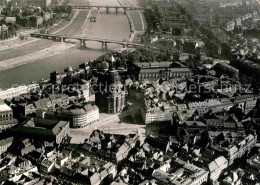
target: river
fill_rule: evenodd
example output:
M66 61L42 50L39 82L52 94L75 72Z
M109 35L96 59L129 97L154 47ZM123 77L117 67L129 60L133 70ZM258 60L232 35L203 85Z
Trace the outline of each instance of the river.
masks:
M60 54L40 59L36 61L4 70L0 71L0 88L5 89L17 84L28 84L33 81L37 81L41 79L48 79L51 71L63 71L65 67L69 66L76 67L87 60L92 60L105 53L101 49L101 43L93 42L86 42L88 49L81 50L78 42L76 42L74 47L66 50ZM97 23L84 22L80 17L76 21L80 22L78 26L72 24L62 31L64 33L75 33L70 30L80 30L74 34L79 34L82 36L115 40L121 41L129 38L130 32L130 26L126 15L122 13L115 14L112 9L110 13L101 12L97 16ZM1 61L16 57L23 57L33 51L38 51L53 46L60 43L49 40L40 40L32 43L27 44L22 47L10 49L4 51L0 51ZM119 6L118 0L108 0L104 1L98 0L90 0L90 2L83 0L72 0L71 3L79 5L86 3L92 5L102 5ZM119 49L121 46L109 44L109 49ZM80 10L81 15L82 13L88 14L88 10Z

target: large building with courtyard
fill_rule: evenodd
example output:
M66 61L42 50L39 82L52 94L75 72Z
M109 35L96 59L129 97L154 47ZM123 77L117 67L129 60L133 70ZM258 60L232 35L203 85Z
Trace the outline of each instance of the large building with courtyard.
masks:
M8 131L12 134L20 137L31 138L35 140L41 141L45 141L57 144L60 144L69 134L69 122L67 121L52 120L42 119L32 118L26 120L16 127L9 128Z
M192 72L187 68L181 64L180 63L166 62L154 62L150 63L146 62L144 63L135 63L131 64L128 68L129 73L134 76L136 80L140 81L145 80L150 80L154 81L160 79L167 80L171 78L186 77L192 76Z

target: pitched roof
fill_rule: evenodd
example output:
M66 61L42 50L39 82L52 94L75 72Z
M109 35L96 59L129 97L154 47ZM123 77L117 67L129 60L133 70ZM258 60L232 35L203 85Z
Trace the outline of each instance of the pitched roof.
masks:
M140 73L158 73L162 70L164 70L164 68L144 68L140 70ZM191 71L187 68L168 68L169 71L178 72L189 72Z
M133 64L141 68L163 68L170 67L172 63L173 62L169 62L165 61L167 62L155 62L147 63L149 62L141 63L135 63Z
M0 101L0 112L11 111L12 111L11 107L10 107L1 100Z
M99 173L94 173L90 178L91 185L92 184L96 184L99 180L100 182L100 177Z
M224 164L228 162L226 158L223 156L221 156L216 159L215 160L215 161L218 166L219 167L220 167Z
M209 171L212 172L218 169L218 166L215 161L213 161L209 164L208 168L209 166Z
M199 121L185 121L184 124L186 124L188 126L193 126L191 125L196 126L205 127L207 126L203 123Z

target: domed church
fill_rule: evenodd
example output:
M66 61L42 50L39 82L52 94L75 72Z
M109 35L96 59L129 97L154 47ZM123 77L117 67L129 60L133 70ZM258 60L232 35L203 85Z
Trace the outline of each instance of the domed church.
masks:
M120 80L120 76L118 70L115 69L115 60L113 56L112 55L108 65L108 69L107 67L107 63L103 62L104 70L98 74L98 88L96 89L95 98L95 102L101 112L104 112L113 114L121 112L124 108L126 104L126 98L125 100L126 94L126 90Z

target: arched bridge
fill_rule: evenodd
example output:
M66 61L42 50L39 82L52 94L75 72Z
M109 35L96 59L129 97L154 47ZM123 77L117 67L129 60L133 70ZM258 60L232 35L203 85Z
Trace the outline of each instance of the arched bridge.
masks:
M99 10L102 9L106 9L106 11L108 14L110 9L115 9L115 10L117 14L119 9L120 9L124 11L125 14L127 10L144 10L144 9L139 7L135 7L119 6L70 6L74 9L90 9L95 8Z
M122 48L133 47L144 47L144 45L140 44L136 44L136 43L120 41L105 39L96 38L86 37L73 37L60 35L46 34L35 33L31 33L30 36L33 37L41 38L46 39L50 39L56 41L64 42L69 39L73 39L78 40L81 42L81 46L82 50L85 46L86 48L86 42L89 41L94 41L102 43L102 50L106 50L107 48L107 44L112 43L116 44L121 45L124 47Z

